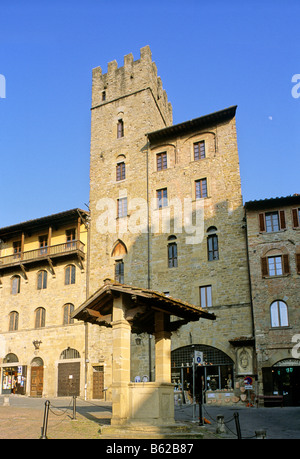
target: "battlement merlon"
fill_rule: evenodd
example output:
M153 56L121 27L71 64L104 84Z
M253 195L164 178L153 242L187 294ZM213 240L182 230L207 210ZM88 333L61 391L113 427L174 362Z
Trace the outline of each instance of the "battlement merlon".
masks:
M163 88L161 78L157 76L157 68L155 62L152 61L152 55L149 45L140 49L140 59L134 61L132 53L124 56L124 66L119 68L116 60L112 61L107 64L107 73L103 74L100 66L93 69L92 78L92 108L102 105L145 89L150 89L156 102L164 117L167 126L171 126L173 121L172 114L172 106L168 99L166 91Z

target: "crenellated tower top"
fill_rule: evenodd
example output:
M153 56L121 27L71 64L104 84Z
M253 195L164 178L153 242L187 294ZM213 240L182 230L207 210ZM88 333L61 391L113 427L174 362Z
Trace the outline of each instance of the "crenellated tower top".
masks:
M101 105L114 101L143 90L150 90L161 113L167 127L171 125L173 121L172 114L172 105L168 100L166 92L163 88L161 78L157 76L157 68L155 62L152 61L152 55L149 45L140 49L140 59L134 61L132 53L124 56L124 66L119 68L116 60L109 62L107 66L107 73L103 74L100 66L93 69L92 92L92 109Z

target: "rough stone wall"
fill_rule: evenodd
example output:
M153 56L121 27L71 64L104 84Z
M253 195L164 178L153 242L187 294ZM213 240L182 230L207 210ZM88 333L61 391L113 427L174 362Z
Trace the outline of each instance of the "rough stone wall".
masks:
M84 371L85 339L84 324L77 322L63 326L63 306L68 303L73 303L75 310L86 299L86 271L74 258L57 262L54 267L55 275L51 272L47 260L37 266L31 266L26 270L27 280L24 276L20 268L4 272L1 278L0 299L1 311L0 334L0 361L3 365L3 358L9 353L15 353L19 360L19 365L27 366L26 394L30 396L31 363L34 358L40 357L44 363L43 395L53 397L57 395L58 367L60 360L60 354L69 347L77 350L80 354L81 372L81 394L84 394ZM65 285L65 266L73 263L76 267L76 279L75 284ZM46 312L45 321L45 327L35 328L35 310L40 307L44 308ZM37 273L42 269L47 271L47 289L37 290ZM13 311L19 312L18 330L9 332L9 314ZM20 294L11 294L11 277L17 274L21 276ZM41 341L39 349L35 349L33 344L34 340ZM82 240L86 240L86 230L82 226ZM29 244L33 244L34 237L30 237ZM55 241L56 232L53 232L53 240ZM27 250L26 237L24 250ZM38 241L38 235L34 238Z
M161 82L157 77L147 48L141 54L141 60L132 63L132 56L125 57L125 67L118 69L116 63L109 64L107 74L103 75L100 67L93 71L93 95L92 99L90 195L91 222L90 271L90 292L94 291L101 286L105 277L114 278L114 267L116 260L123 258L125 283L158 290L199 305L199 286L212 285L213 295L213 311L218 317L217 322L203 321L183 327L180 332L173 335L172 344L175 348L192 343L201 343L217 347L235 359L235 352L227 340L242 336L252 336L252 330L246 250L246 239L243 219L244 215L241 192L235 123L234 119L226 123L213 126L208 130L172 138L164 145L150 146L147 142L147 133L164 128L171 124L170 106L165 95L161 97ZM204 201L203 239L197 244L186 244L186 238L192 234L175 231L171 208L170 228L154 230L155 223L161 218L162 211L150 206L155 202L157 189L167 187L169 199L179 200L184 207L184 199L189 199L194 210L196 205L194 181L207 177L208 196ZM144 335L140 346L135 346L132 355L132 376L148 374L149 337ZM216 226L219 242L219 260L207 262L207 228ZM167 256L168 238L172 234L176 234L178 247L178 267L169 269ZM193 143L200 140L206 140L206 158L199 161L193 160ZM121 197L127 197L128 211L126 218L116 218L116 200ZM156 154L166 150L168 157L168 168L160 172L156 171ZM116 181L116 166L119 161L125 161L126 179L120 182ZM112 256L113 248L118 240L122 241L128 250L125 256ZM117 119L124 120L124 137L117 138ZM150 239L147 233L147 207L149 203ZM150 260L150 276L148 280L148 241ZM100 100L105 90L105 101Z
M296 264L296 253L300 253L300 234L299 229L293 227L292 210L293 206L287 206L281 207L279 202L277 208L274 202L274 208L247 211L247 224L249 251L250 269L251 276L257 357L260 380L262 367L270 367L280 360L292 358L292 350L295 345L293 341L293 336L300 333L300 319L299 304L300 300L299 287L300 280ZM262 275L261 257L281 254L287 254L289 258L289 274L271 277ZM275 232L260 231L259 214L266 211L270 212L284 210L286 223L286 228ZM285 302L288 308L288 326L282 327L271 327L270 307L273 302L278 300Z

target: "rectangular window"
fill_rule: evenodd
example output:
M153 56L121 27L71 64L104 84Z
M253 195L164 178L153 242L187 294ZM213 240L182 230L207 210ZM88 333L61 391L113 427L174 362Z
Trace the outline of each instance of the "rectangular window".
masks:
M14 276L12 279L12 288L11 293L15 295L16 294L20 293L20 284L21 280L20 276Z
M118 261L116 261L115 268L115 280L118 282L123 284L124 282L124 264L122 260Z
M194 143L194 158L195 162L197 160L204 159L205 157L205 142L204 140L196 143Z
M262 213L259 214L259 228L261 232L277 232L286 228L285 216L285 212L282 209L281 211L277 211Z
M46 236L40 236L39 239L40 255L46 254L47 252L48 241L48 237Z
M122 138L124 135L124 124L122 119L119 119L117 125L117 138Z
M156 155L157 163L157 171L161 171L162 170L167 169L167 154L168 153L164 152Z
M69 229L71 230L66 230L66 240L67 242L66 246L67 248L71 248L75 247L76 243L75 244L76 238L76 230L74 229Z
M212 287L211 285L207 285L207 286L200 287L200 306L203 308L207 308L212 306Z
M300 225L300 208L294 208L296 209L292 209L293 225L294 228L298 228Z
M116 181L120 181L125 179L125 163L123 162L119 163L118 163L116 167Z
M175 243L171 243L169 244L168 245L168 266L169 268L176 267L178 266L177 249L177 244Z
M269 276L271 276L282 275L283 271L282 270L282 260L281 256L277 256L275 257L269 257L268 260L268 266Z
M219 259L218 242L218 236L215 234L213 235L208 236L207 240L208 254L208 260L210 261Z
M16 259L20 258L21 256L21 241L17 241L13 243L13 258Z
M207 197L207 179L205 178L203 179L202 179L195 181L195 195L196 199L205 198Z
M127 216L127 197L123 198L121 198L117 200L117 217L119 218Z
M168 206L167 188L165 188L157 190L157 207L160 208Z
M289 261L289 257L287 253L283 255L274 256L268 257L263 257L261 260L262 275L263 277L270 276L278 276L285 275L290 273Z

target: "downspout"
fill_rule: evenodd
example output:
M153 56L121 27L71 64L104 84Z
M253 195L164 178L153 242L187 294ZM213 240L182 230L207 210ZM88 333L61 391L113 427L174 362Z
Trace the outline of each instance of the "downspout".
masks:
M146 133L147 142L146 157L146 181L147 203L147 288L149 289L151 288L150 265L150 220L149 197L149 139ZM148 338L148 348L149 370L149 381L152 382L152 366L151 343L151 336L149 333Z

